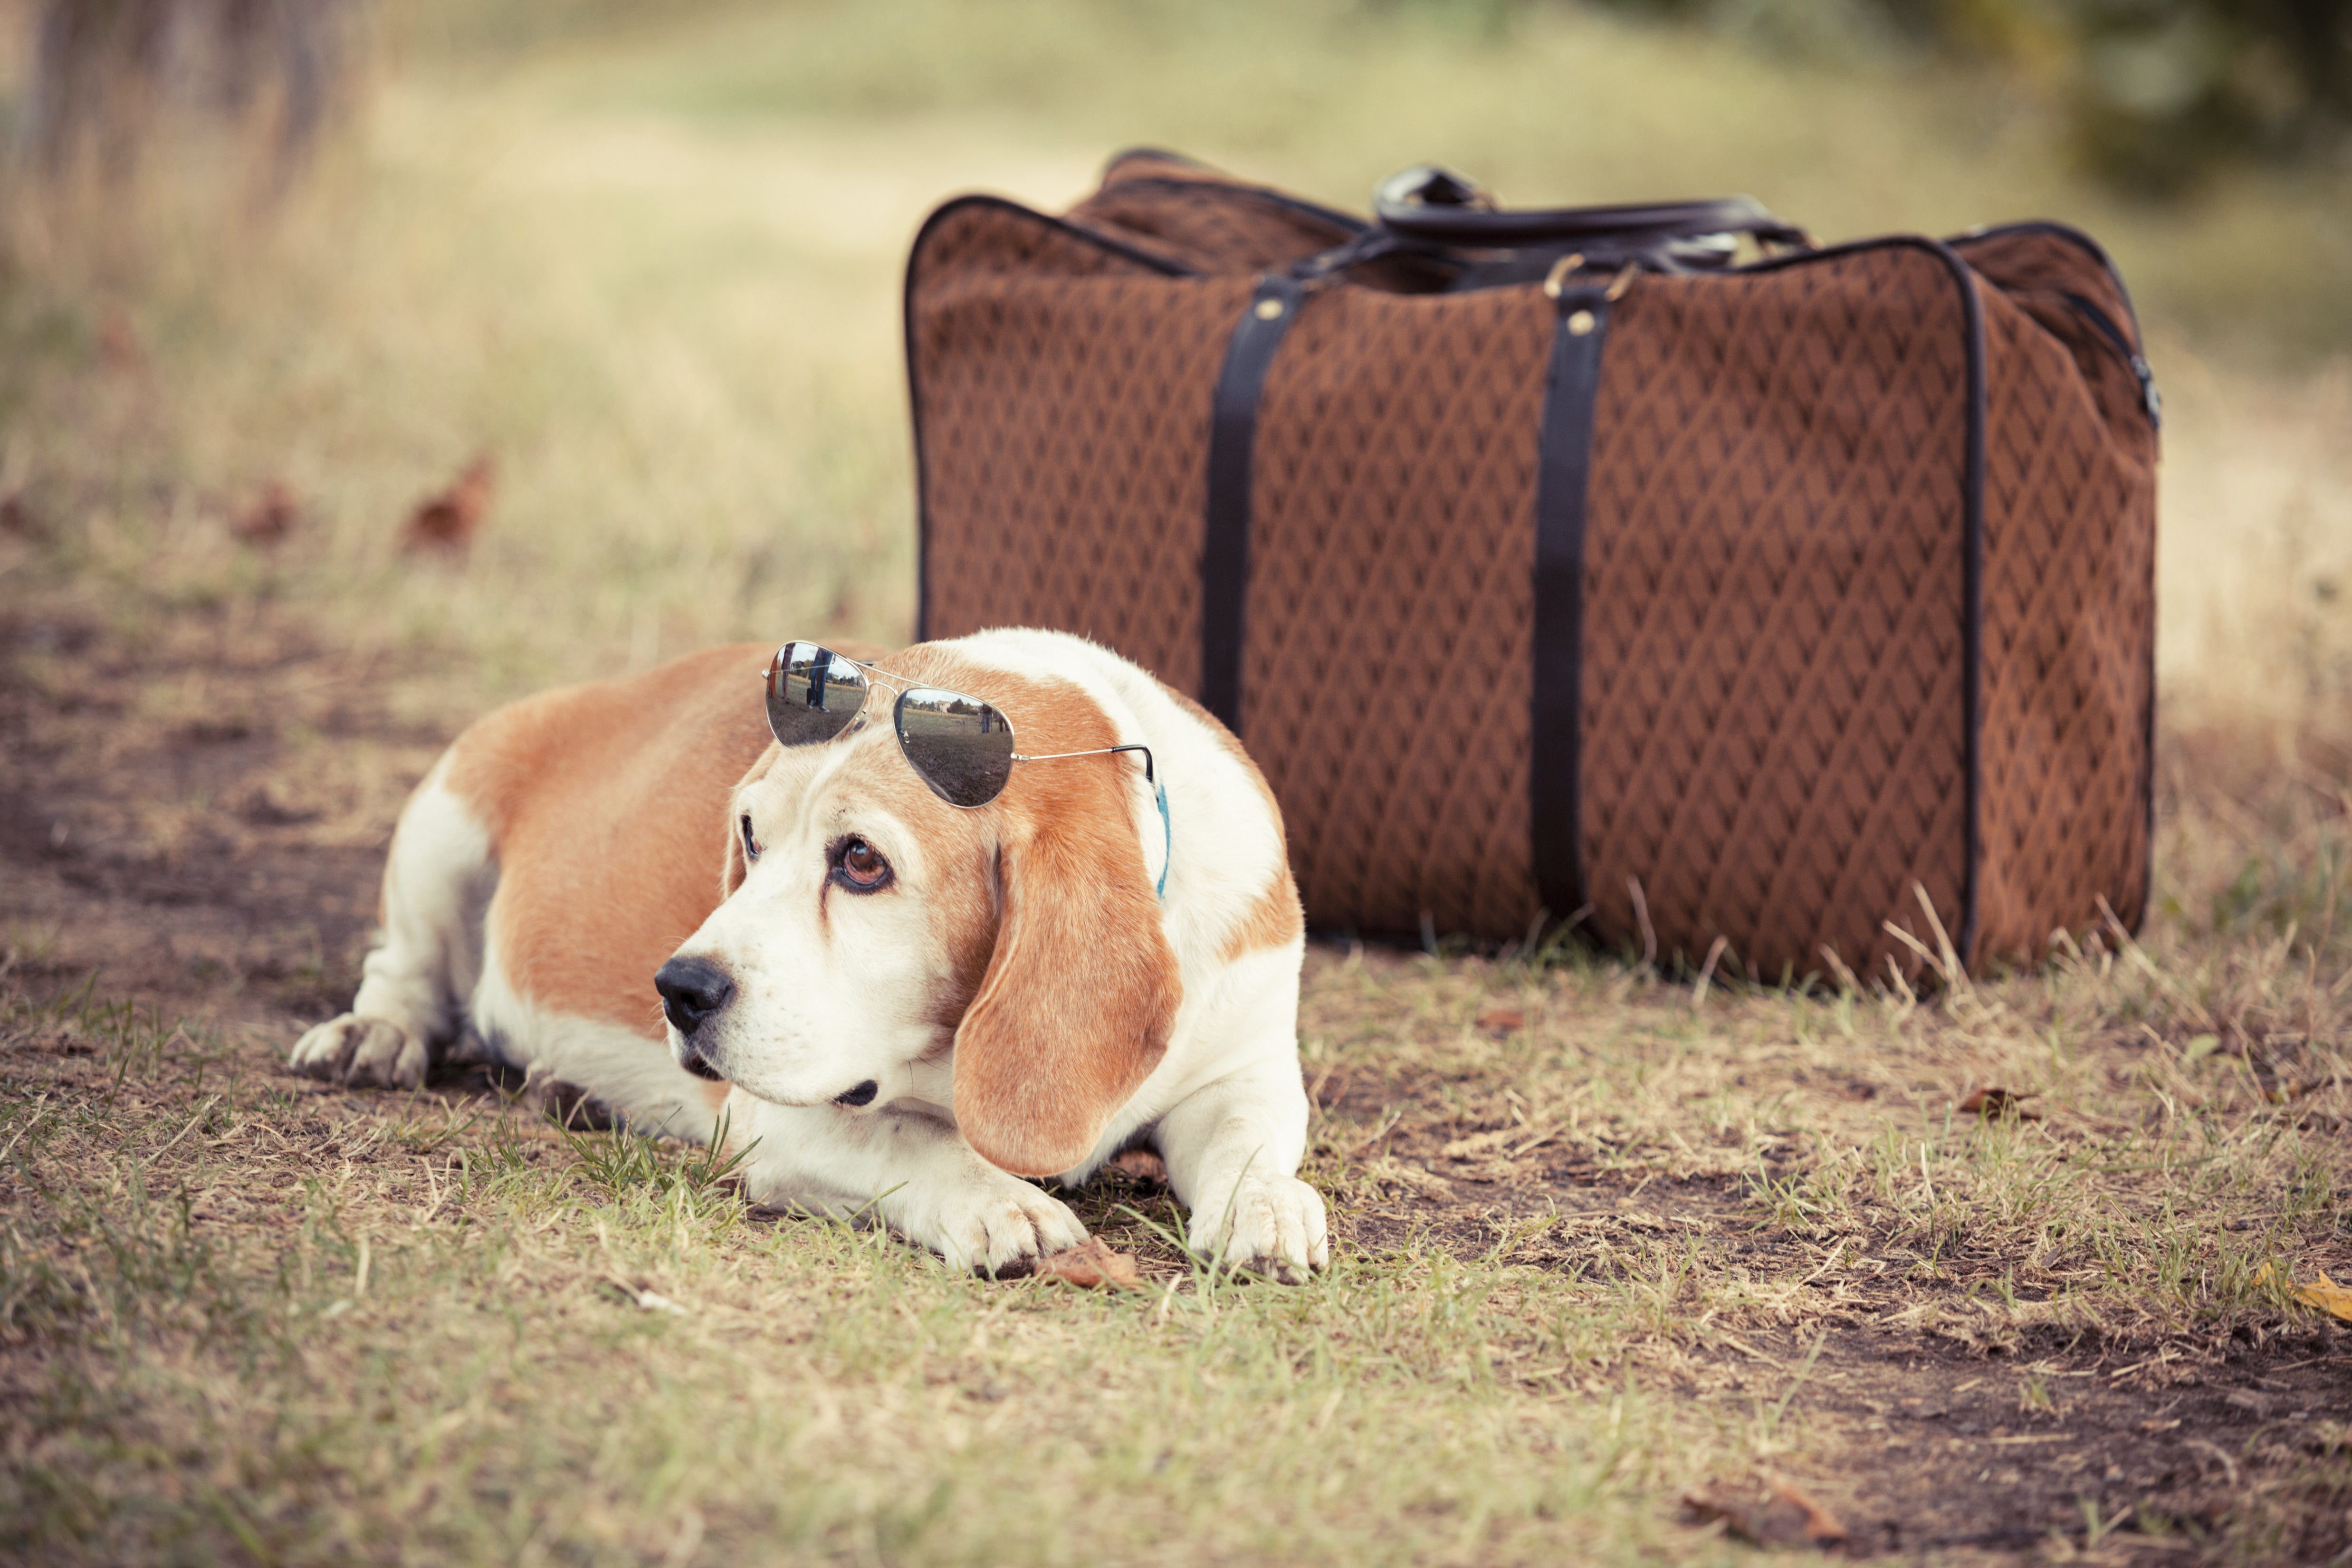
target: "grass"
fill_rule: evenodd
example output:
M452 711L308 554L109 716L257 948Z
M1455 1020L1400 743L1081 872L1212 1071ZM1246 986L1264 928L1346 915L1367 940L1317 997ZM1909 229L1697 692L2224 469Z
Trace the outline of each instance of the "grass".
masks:
M233 1040L83 987L37 1004L20 984L6 1011L0 1337L20 1417L0 1464L0 1516L17 1552L48 1560L655 1560L707 1540L716 1559L1474 1561L1706 1559L1720 1549L1673 1532L1661 1505L1695 1477L1812 1467L1845 1447L1808 1394L1859 1374L1861 1344L1933 1345L1992 1378L2027 1435L2060 1422L2074 1376L2151 1388L2262 1343L2305 1368L2341 1343L2284 1294L2285 1279L2352 1266L2346 1054L2336 1043L2222 1048L2166 978L2109 953L1922 1005L1895 996L1719 987L1705 1007L1633 966L1580 958L1549 964L1319 952L1310 968L1307 1065L1324 1107L1308 1172L1349 1218L1331 1273L1297 1290L1218 1277L1181 1258L1164 1197L1124 1181L1080 1198L1090 1225L1148 1260L1151 1289L1110 1297L967 1279L876 1232L748 1212L706 1152L555 1128L523 1106L463 1085L383 1099L323 1092L274 1071L275 1037ZM2034 1121L1956 1113L1962 1091L1992 1080L2025 1097ZM2207 1545L2241 1549L2249 1520L2220 1517ZM2326 1453L2283 1468L2308 1489Z
M649 16L586 3L552 24L493 6L388 15L366 121L286 209L257 215L200 137L93 225L79 195L14 200L0 296L0 1545L43 1562L1726 1562L1748 1550L1676 1515L1684 1488L1782 1475L1832 1503L1864 1546L1944 1560L2326 1562L2352 1548L2347 1335L2290 1293L2320 1269L2352 1278L2352 910L2346 908L2352 504L2340 191L2323 175L2250 182L2169 212L2117 205L2054 167L2039 109L1944 70L1832 71L1559 6L1493 28L1436 7L953 7L911 0ZM705 1152L566 1131L476 1078L393 1098L324 1092L278 1068L292 1036L349 998L391 815L455 728L495 700L734 637L905 634L913 555L893 298L906 237L934 198L978 184L1059 205L1116 145L1157 141L1344 203L1395 165L1438 156L1527 201L1749 189L1827 236L2053 213L2108 237L2142 298L2168 388L2159 877L2149 930L2084 931L2043 970L1926 990L1676 983L1625 954L1314 950L1301 1025L1318 1113L1307 1173L1333 1202L1335 1268L1298 1290L1214 1276L1180 1255L1164 1193L1122 1177L1075 1199L1091 1226L1139 1257L1151 1289L1127 1296L964 1279L871 1231L751 1211ZM500 468L491 521L463 563L407 560L394 546L405 509L484 449ZM302 511L281 544L241 540L235 520L273 478ZM1989 1121L1958 1107L1990 1087L2020 1098Z
M1561 1512L1630 1545L1657 1531L1625 1503L1626 1436L1658 1419L1638 1397L1601 1432L1573 1413L1521 1398L1487 1356L1491 1337L1570 1304L1574 1288L1507 1291L1438 1250L1350 1259L1306 1290L1277 1291L1190 1273L1147 1295L1095 1297L964 1279L883 1237L830 1224L756 1222L688 1156L641 1143L573 1140L512 1114L465 1121L430 1099L371 1115L256 1076L219 1078L184 1118L214 1057L160 1029L100 1021L96 1048L54 1099L17 1103L6 1123L12 1223L1 1323L48 1364L7 1454L5 1513L18 1551L99 1559L243 1551L262 1561L446 1556L632 1559L704 1533L767 1552L934 1561L1086 1559L1082 1499L1120 1497L1102 1529L1126 1546L1221 1554L1320 1556L1424 1515L1450 1518L1447 1532L1518 1554ZM18 1005L9 1033L68 1050L87 1037L79 1019ZM81 1077L121 1079L121 1093L58 1098ZM1319 1533L1297 1510L1321 1502L1334 1521ZM270 1160L291 1133L305 1160Z

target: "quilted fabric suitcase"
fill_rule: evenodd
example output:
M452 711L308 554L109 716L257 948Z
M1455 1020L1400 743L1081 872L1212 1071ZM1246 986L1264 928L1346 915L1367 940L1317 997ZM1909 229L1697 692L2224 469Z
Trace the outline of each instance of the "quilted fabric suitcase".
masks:
M1322 929L1525 935L1549 915L1694 964L1716 953L1759 976L1918 961L1889 922L1933 950L1947 931L1964 963L2038 958L2056 931L2137 919L2147 899L2152 790L2155 398L2126 289L2094 241L2053 223L1819 247L1748 201L1515 213L1442 171L1412 171L1383 188L1374 223L1243 183L1162 153L1116 159L1098 193L1059 218L987 196L950 201L921 229L907 271L906 327L920 492L922 636L1026 623L1092 636L1192 693L1244 739L1280 799L1308 918ZM1739 233L1769 253L1738 264Z

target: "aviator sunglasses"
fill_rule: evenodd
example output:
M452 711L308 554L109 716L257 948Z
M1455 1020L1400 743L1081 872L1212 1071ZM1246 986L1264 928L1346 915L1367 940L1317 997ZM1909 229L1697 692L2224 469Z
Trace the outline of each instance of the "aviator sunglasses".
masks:
M1141 743L1030 757L1017 752L1012 724L1000 711L981 698L940 688L909 684L898 689L892 721L904 757L934 793L951 805L970 809L986 805L1004 790L1013 764L1132 752L1142 752L1147 783L1156 785L1150 752ZM783 645L763 672L767 718L777 742L788 747L822 743L843 732L862 711L876 677L894 684L905 679L808 641Z

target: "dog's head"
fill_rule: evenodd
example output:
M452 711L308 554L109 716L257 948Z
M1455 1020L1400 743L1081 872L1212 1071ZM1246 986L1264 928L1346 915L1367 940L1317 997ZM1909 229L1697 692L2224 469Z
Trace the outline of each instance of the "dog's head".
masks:
M938 797L901 754L890 721L891 691L877 684L852 728L823 745L770 749L734 792L725 858L722 903L661 971L672 1048L686 1068L780 1104L880 1106L909 1092L923 1067L952 1051L952 1110L973 1149L1018 1174L1049 1174L1077 1165L1164 1053L1182 990L1137 835L1138 764L1130 754L1015 765L1003 795L980 809L959 809ZM952 644L925 644L883 661L893 677L982 696L1011 721L1024 754L1087 751L1118 742L1108 715L1074 683L999 671L961 655Z

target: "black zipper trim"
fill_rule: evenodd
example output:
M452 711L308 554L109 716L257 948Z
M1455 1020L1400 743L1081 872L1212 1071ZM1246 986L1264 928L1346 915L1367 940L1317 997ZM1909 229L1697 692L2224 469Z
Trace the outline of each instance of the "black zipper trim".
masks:
M2108 342L2139 383L2142 407L2153 428L2160 431L2162 424L2162 399L2147 361L2135 350L2119 327L2094 300L2071 290L2061 291L2063 300Z
M1213 192L1223 195L1248 198L1288 212L1311 216L1349 235L1361 235L1376 226L1365 219L1272 189L1222 178L1215 180L1185 180L1161 176L1141 175L1119 182L1117 190L1149 188L1191 192Z
M2143 779L2146 832L2141 868L2143 892L2129 928L2136 933L2144 928L2153 903L2153 857L2157 828L2157 794L2154 783L2154 760L2158 720L2155 640L2151 631L2146 665L2147 696L2143 728ZM2049 220L2029 220L1977 230L1964 239L1992 237L2021 232L2046 234L2071 243L2093 258L2104 268L2124 303L2131 322L2130 345L2125 352L2138 375L2146 363L2143 349L2144 338L2128 286L2108 252L2093 237L2071 226ZM2151 371L2144 376L2151 424L2160 423L2161 398L2156 393Z
M2135 304L2128 287L2108 252L2095 239L2077 227L2053 220L2038 219L1982 227L1954 237L1951 242L1956 249L1974 241L2022 233L2044 234L2064 240L2088 254L2105 270L2123 301L2131 323L2132 352L2139 352L2142 335Z
M1374 226L1368 219L1298 197L1276 188L1237 180L1225 171L1205 162L1168 149L1144 145L1128 148L1112 155L1105 163L1101 184L1108 184L1110 175L1122 164L1140 158L1174 163L1216 176L1214 182L1176 181L1143 176L1122 184L1179 184L1192 189L1205 185L1256 195L1286 209L1311 215L1351 232L1361 232Z
M2129 289L2109 253L2093 237L2072 226L2049 220L2030 220L1981 228L1956 237L1956 245L2019 233L2044 234L2074 245L2095 260L2106 274L2125 305L2131 329L2128 334L2094 303L2067 290L2063 293L2069 306L2103 332L2122 355L2143 386L2143 404L2153 428L2161 429L2161 399L2143 352L2144 338ZM2143 722L2142 767L2146 834L2141 862L2142 895L2129 927L2135 933L2144 929L2153 901L2153 856L2157 827L2157 795L2154 783L2154 761L2158 719L2155 639L2151 633L2145 669L2147 695Z
M2128 287L2109 254L2095 239L2076 227L2050 220L2030 220L1973 230L1954 239L1956 247L1978 241L2023 233L2047 235L2070 244L2087 254L2102 268L2122 300L2131 325L2128 333L2098 304L2074 291L2060 291L2068 305L2093 325L2119 354L2142 387L2142 404L2153 427L2161 430L2161 396L2145 353L2144 337Z
M975 195L953 198L936 207L925 220L910 246L902 285L902 353L907 366L910 430L918 518L918 594L915 640L930 640L929 599L930 523L928 476L923 452L919 387L913 315L914 296L926 243L937 226L952 215L975 207L988 207L1015 216L1141 265L1168 277L1199 277L1199 271L1165 257L1001 197Z
M1935 246L1951 268L1961 290L1966 324L1968 402L1964 479L1964 705L1966 785L1966 869L1963 919L1958 951L1964 969L1974 970L1977 964L1979 932L1979 892L1982 855L1982 784L1984 575L1986 547L1984 508L1987 423L1989 419L1985 331L1978 276L1952 246Z
M1982 855L1983 588L1985 552L1984 500L1988 411L1985 333L1978 276L1952 243L1916 236L1891 236L1769 258L1725 272L1695 276L1735 276L1778 270L1881 248L1909 247L1924 250L1945 264L1959 291L1964 317L1967 401L1963 456L1963 725L1965 781L1963 909L1956 946L1964 970L1977 969Z
M1109 237L1099 230L1037 211L1008 198L983 195L970 195L950 199L933 211L926 219L910 247L908 273L910 279L923 244L934 227L950 215L972 207L990 207L1010 214L1174 277L1196 277L1203 274L1173 258Z

